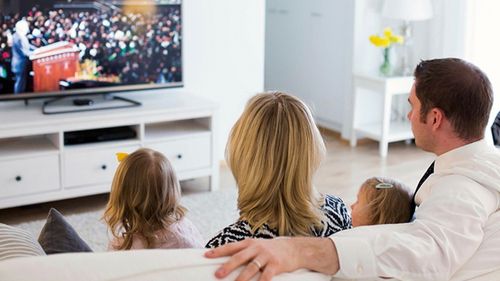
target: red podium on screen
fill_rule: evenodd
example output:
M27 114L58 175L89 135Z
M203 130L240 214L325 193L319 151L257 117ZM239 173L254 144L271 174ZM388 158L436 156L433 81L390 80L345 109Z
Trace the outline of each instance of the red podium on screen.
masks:
M59 81L74 76L78 69L79 61L79 49L74 44L67 42L59 42L36 49L30 57L33 63L34 79L34 92L58 91L60 89L59 85Z

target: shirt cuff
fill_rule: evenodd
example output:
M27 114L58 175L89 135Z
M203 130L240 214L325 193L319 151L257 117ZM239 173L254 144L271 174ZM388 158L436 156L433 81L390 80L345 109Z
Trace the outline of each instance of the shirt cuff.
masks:
M358 238L335 236L328 237L332 240L336 248L339 261L340 269L334 276L336 277L352 279L355 278L370 278L377 277L376 262L374 253L369 243L363 240Z

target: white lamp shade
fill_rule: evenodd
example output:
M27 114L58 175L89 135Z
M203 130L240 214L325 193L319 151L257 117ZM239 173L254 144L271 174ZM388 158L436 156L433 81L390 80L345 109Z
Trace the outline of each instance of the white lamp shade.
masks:
M433 14L432 5L431 0L384 0L384 3L382 11L382 15L387 18L399 19L407 21L414 21L425 20L431 18Z

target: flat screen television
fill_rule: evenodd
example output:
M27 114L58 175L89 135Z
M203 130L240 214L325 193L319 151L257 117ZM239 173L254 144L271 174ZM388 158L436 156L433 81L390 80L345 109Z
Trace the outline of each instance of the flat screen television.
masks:
M0 100L10 100L52 97L58 99L63 97L102 94L171 87L179 87L183 86L182 63L182 27L181 0L47 0L43 1L31 0L5 0L0 2Z

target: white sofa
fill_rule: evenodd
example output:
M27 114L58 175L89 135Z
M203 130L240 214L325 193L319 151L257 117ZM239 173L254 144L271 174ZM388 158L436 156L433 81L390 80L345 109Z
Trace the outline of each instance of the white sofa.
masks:
M219 280L214 277L214 271L227 259L208 259L203 257L204 249L180 249L178 250L142 250L94 253L78 253L58 254L46 256L23 257L10 259L0 262L0 279L12 281L23 280L53 281L60 280L88 281L117 280L179 281L196 280ZM283 281L316 281L339 280L323 274L302 270L279 275L272 280ZM470 280L483 281L493 281L500 280L500 270ZM236 271L224 280L234 280L240 271Z
M94 253L78 253L58 254L46 256L23 257L10 259L0 262L0 279L9 281L22 280L54 281L59 280L89 281L116 280L140 280L157 281L217 280L214 275L215 270L226 258L214 259L203 258L204 249L178 249L176 250L142 250ZM330 280L329 276L304 270L300 270L293 273L282 274L272 280L295 281L303 280L320 281ZM238 271L224 280L234 280Z
M206 249L148 250L143 250L108 252L98 252L90 253L84 252L46 255L40 244L27 231L0 223L0 280L74 280L78 281L125 280L216 280L213 273L227 259L206 259L203 255ZM474 280L479 281L500 281L500 224L490 224L485 230L485 237L490 242L481 244L476 253L453 277L452 281ZM53 242L70 252L67 246L71 245L71 252L80 249L75 248L75 234L67 231L73 229L68 225L61 227L64 221L60 215L58 220L48 219L42 233L46 232ZM274 280L308 280L313 281L330 280L330 276L302 270L291 273L278 275ZM238 271L229 276L226 280L234 280ZM500 212L490 218L500 220ZM492 256L497 260L492 262Z

